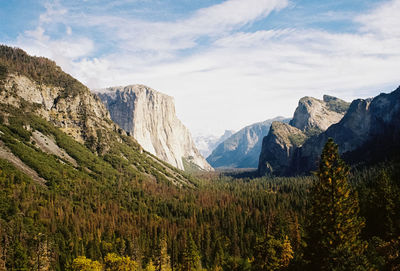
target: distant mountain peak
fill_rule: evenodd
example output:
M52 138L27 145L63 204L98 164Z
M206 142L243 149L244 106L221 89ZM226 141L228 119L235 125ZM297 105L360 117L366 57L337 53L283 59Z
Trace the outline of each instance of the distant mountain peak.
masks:
M211 155L207 157L207 161L214 167L235 168L256 168L258 164L259 153L261 152L262 139L267 135L271 125L275 121L289 121L283 117L277 117L264 121L255 123L247 126L238 131L222 142L215 148Z

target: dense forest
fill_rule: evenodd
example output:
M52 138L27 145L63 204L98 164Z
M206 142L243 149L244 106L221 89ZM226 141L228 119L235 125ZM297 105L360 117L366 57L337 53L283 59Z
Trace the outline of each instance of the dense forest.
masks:
M214 173L192 174L175 171L139 153L137 144L128 136L118 135L119 141L106 142L111 146L105 154L95 152L88 142L80 144L55 126L34 114L28 102L19 108L2 104L0 112L0 145L9 150L25 164L36 171L41 179L23 173L7 160L0 158L0 270L243 270L400 270L400 161L398 157L384 162L349 168L338 154L338 148L333 141L328 141L322 154L319 170L309 176L287 178L269 177L258 178ZM28 57L22 50L0 47L0 82L6 80L8 73L20 73L42 84L49 84L69 89L73 92L85 91L84 86L58 68L55 63L43 58ZM34 130L55 141L77 164L45 152L31 139ZM187 181L178 185L170 180L178 173Z
M348 254L342 254L343 250L353 251L352 244L358 244L359 257L353 263L361 270L395 270L399 269L400 229L400 167L396 161L351 171L312 177L238 179L217 174L203 175L193 178L196 186L179 188L164 182L155 182L134 178L124 178L120 175L110 176L113 171L106 168L97 175L75 170L66 163L60 168L56 157L42 153L31 144L22 123L1 124L1 139L10 147L21 145L14 150L29 153L35 152L44 176L53 181L43 184L38 183L17 170L7 161L0 159L0 256L0 269L13 270L140 270L303 270L309 265L309 270L349 270L347 265L343 268L321 267L334 254L338 263L348 262ZM328 231L337 232L335 228L330 229L324 228L334 222L319 223L328 216L332 206L327 206L329 197L318 199L323 193L314 188L324 179L335 179L345 181L333 203L341 205L339 211L347 214L334 221L343 225L355 225L357 231L344 229L342 238L349 238L344 246L333 237L335 243L326 258L319 252L329 243ZM341 199L352 195L350 203ZM122 266L127 269L116 269Z

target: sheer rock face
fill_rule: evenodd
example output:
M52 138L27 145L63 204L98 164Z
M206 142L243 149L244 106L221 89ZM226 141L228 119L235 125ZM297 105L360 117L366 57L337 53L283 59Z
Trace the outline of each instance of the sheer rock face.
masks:
M324 94L323 101L312 97L305 97L300 100L298 106L295 111L293 119L292 119L289 124L305 132L319 133L328 129L331 125L340 121L344 115L345 111L334 107L334 104L343 104L347 108L349 104L337 98L325 95Z
M145 150L155 155L159 158L182 170L185 169L185 165L190 164L202 170L212 171L212 168L204 159L196 148L189 131L176 116L174 102L173 98L142 85L133 85L124 87L115 87L97 91L100 98L109 110L112 120L122 127L125 131L131 134Z
M340 122L330 127L324 132L307 140L296 152L293 159L293 169L295 174L299 174L306 173L316 168L322 149L328 138L333 138L338 145L340 153L352 163L358 163L364 161L384 159L388 155L397 153L400 148L400 88L389 94L381 94L373 99L359 99L352 102L349 109Z
M107 129L116 131L119 128L111 121L109 113L98 97L90 92L86 87L82 86L82 89L78 92L71 93L68 89L41 84L33 81L26 76L14 74L9 74L4 83L4 91L0 91L0 103L12 105L22 109L27 110L26 105L33 105L34 113L49 121L79 142L84 143L89 139L93 142L98 142L97 138L99 134L107 136L106 132L100 132ZM107 151L107 146L93 146L91 147Z
M259 174L264 175L267 173L272 174L280 175L285 174L286 168L290 166L290 160L296 147L297 147L303 143L307 136L299 129L288 124L279 122L273 122L267 136L263 138L262 149L259 159Z
M343 117L350 104L333 96L324 95L323 101L312 97L304 97L300 100L295 112L292 120L287 124L279 123L281 124L274 123L267 136L263 141L261 152L259 158L258 171L260 175L270 174L281 175L291 175L293 157L297 149L303 145L309 138L319 134L327 129L332 125L339 122Z
M288 122L289 120L282 117L278 117L273 119L268 120L250 125L240 130L218 145L212 153L206 160L214 167L241 168L257 168L263 139L269 132L271 124L275 121L283 121Z

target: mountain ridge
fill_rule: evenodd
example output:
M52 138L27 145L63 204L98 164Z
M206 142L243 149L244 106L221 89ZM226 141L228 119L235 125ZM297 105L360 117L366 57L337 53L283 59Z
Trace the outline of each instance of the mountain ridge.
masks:
M373 98L365 99L357 99L352 102L347 112L340 122L330 127L324 132L317 136L311 138L307 141L297 150L292 163L292 168L295 174L304 174L316 168L318 157L323 145L328 138L333 138L339 146L340 152L351 164L364 163L371 161L375 161L384 160L391 155L397 155L395 149L399 150L400 128L400 86L391 93L382 93Z
M72 77L61 70L54 62L47 59L30 56L20 49L0 45L0 99L2 126L1 139L9 149L42 178L46 180L59 181L60 176L56 169L60 167L68 167L64 170L77 170L96 175L106 170L116 175L115 167L125 167L127 176L132 175L140 176L149 180L171 182L178 185L186 185L190 183L183 173L167 165L144 151L140 145L111 120L109 113L98 97L90 92L88 88ZM41 160L51 159L47 155L55 155L53 169L40 166ZM44 148L45 144L59 147L58 152L53 148L56 153L51 153L48 148ZM67 159L67 155L77 161L79 165ZM99 168L95 163L89 161L96 161L99 165L103 165L104 169ZM22 135L21 140L12 139L17 135ZM55 154L65 153L63 158ZM37 157L34 161L28 156ZM16 160L10 156L11 163ZM44 141L40 145L41 136ZM65 162L65 166L57 165Z
M288 124L281 124L275 123L273 129L271 129L266 137L264 137L258 163L258 175L270 174L279 175L290 175L292 161L297 149L310 138L321 133L333 124L339 122L343 117L350 104L338 98L332 96L324 95L322 100L312 97L307 96L300 99L294 113L293 117Z

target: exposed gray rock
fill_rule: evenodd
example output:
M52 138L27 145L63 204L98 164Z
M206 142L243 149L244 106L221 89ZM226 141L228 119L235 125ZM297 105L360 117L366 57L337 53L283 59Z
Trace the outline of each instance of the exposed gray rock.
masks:
M76 167L78 167L76 160L71 157L65 150L59 147L56 143L54 139L50 138L38 131L33 131L32 135L32 139L40 149L44 152L55 155L61 159L69 162Z
M3 91L0 92L0 104L8 104L23 109L28 104L34 104L33 109L37 115L42 117L56 126L79 142L84 143L90 140L93 142L93 148L105 152L108 146L104 144L101 146L96 146L99 133L107 137L107 130L119 130L118 126L113 123L107 110L98 97L90 92L87 88L82 85L80 91L71 93L69 89L65 89L61 88L37 83L25 76L16 74L9 74L5 80Z
M339 123L331 126L324 132L307 140L302 147L296 150L292 163L293 174L299 174L306 173L316 168L322 150L328 138L333 138L335 142L339 145L339 151L352 162L357 163L361 161L374 160L388 156L391 153L399 152L400 130L400 88L389 94L381 94L373 99L359 99L352 102L346 114Z
M206 160L214 167L237 168L257 168L262 144L262 139L267 135L271 125L275 121L284 121L288 122L289 120L282 117L279 117L272 119L250 125L240 130L218 145L212 153Z
M159 158L180 169L185 169L185 166L191 165L203 170L211 171L212 168L201 155L195 146L189 131L176 116L174 102L173 98L148 87L141 85L132 85L124 87L113 87L97 91L98 95L110 112L111 118L127 132L134 137L145 150L155 155Z
M291 158L296 147L300 146L305 141L307 137L301 130L288 124L280 122L273 122L267 136L263 138L262 146L262 150L260 155L258 168L261 175L265 175L266 173L280 175L285 174L286 169L290 166Z
M322 100L311 97L304 97L300 99L298 106L295 111L293 118L288 124L282 124L274 123L273 129L270 130L267 136L263 141L261 152L259 158L258 169L258 173L262 175L266 174L285 175L290 175L291 166L293 157L296 151L307 139L324 131L333 124L337 123L343 118L344 114L349 106L349 103L331 96L325 95Z
M349 104L337 98L330 96L324 95L323 100L321 100L311 97L304 97L300 99L298 106L295 111L293 118L289 124L307 133L312 134L317 134L321 132L326 130L331 125L340 121L344 115Z

